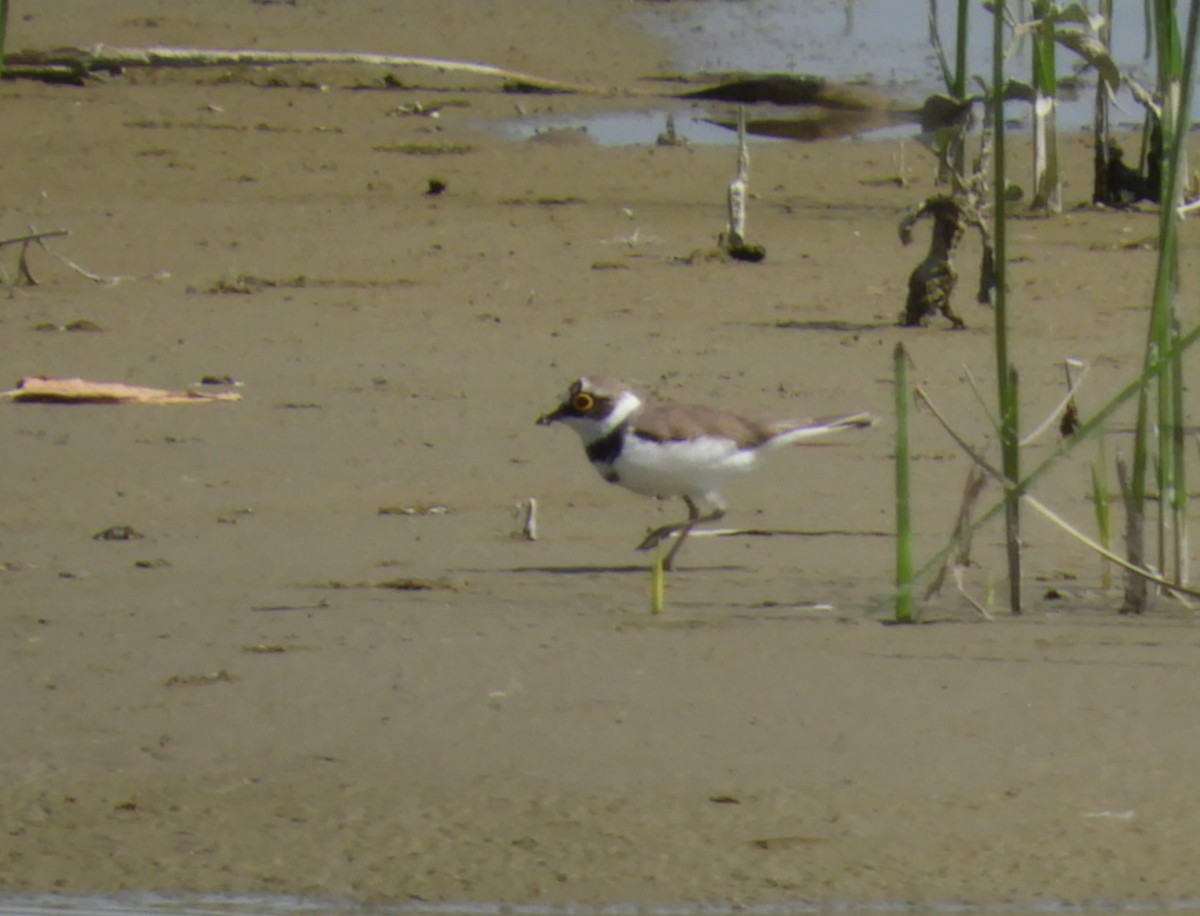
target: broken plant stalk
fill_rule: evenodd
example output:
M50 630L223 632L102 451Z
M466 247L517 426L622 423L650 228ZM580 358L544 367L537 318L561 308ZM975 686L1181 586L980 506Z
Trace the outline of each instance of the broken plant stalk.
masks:
M737 126L738 146L737 172L727 189L727 204L728 218L726 227L720 238L721 247L731 257L737 260L752 262L761 261L765 255L765 247L748 243L746 227L749 192L749 169L750 157L746 134L746 115L744 106L739 106Z

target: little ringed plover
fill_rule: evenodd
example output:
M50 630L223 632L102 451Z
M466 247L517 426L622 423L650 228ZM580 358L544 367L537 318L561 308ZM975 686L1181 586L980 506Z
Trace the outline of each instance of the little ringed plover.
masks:
M664 498L680 496L688 506L688 518L683 522L665 525L651 531L636 549L649 550L674 533L679 536L663 562L668 571L687 536L698 523L722 519L726 506L719 491L729 480L754 468L761 451L846 429L868 427L873 421L867 412L807 420L759 421L712 406L670 403L648 404L626 386L602 377L585 377L573 382L561 404L537 420L538 426L561 422L575 430L582 439L588 459L605 480L642 495Z

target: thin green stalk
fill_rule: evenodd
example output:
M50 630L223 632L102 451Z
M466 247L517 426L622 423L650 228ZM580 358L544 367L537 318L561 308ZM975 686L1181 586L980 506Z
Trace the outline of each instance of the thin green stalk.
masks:
M1003 473L1012 485L1020 479L1019 439L1017 421L1015 374L1010 363L1008 345L1006 199L1006 168L1004 102L1004 36L1003 3L996 3L993 8L992 126L994 135L993 176L993 244L995 287L994 297L996 364L1000 421L1000 438ZM1011 612L1018 615L1021 611L1020 516L1020 499L1011 489L1005 501Z
M1103 79L1097 80L1094 107L1093 136L1094 177L1093 182L1093 203L1108 205L1115 203L1113 190L1109 181L1110 142L1109 107L1109 89ZM1099 12L1104 18L1104 25L1100 28L1098 37L1106 52L1111 52L1111 36L1112 0L1099 0Z
M1122 496L1126 514L1126 557L1133 565L1145 567L1144 520L1146 496L1145 478L1148 461L1148 451L1146 430L1149 398L1148 387L1144 385L1138 393L1132 468L1121 483ZM1121 613L1141 614L1147 609L1149 597L1146 580L1140 577L1131 575L1126 577L1125 597ZM1157 349L1152 346L1147 349L1147 358L1158 366ZM1118 464L1118 475L1122 474L1122 466ZM1146 372L1147 383L1153 374Z
M1174 582L1179 585L1188 585L1188 544L1187 505L1188 500L1186 462L1185 415L1183 400L1184 384L1183 359L1178 354L1171 360L1172 400L1173 413L1171 426L1172 440L1172 455L1174 486L1172 505L1173 555ZM1180 330L1177 318L1171 322L1171 340L1173 345L1178 342Z
M1169 362L1161 354L1178 351L1170 339L1178 284L1178 207L1181 197L1184 150L1191 100L1200 0L1192 0L1187 31L1186 50L1181 53L1173 0L1156 0L1155 7L1160 89L1163 98L1162 119L1164 165L1159 227L1159 250L1150 323L1147 336L1145 364L1155 366L1156 415L1158 423L1159 550L1161 563L1165 558L1166 523L1169 516L1166 506L1174 497L1176 464L1171 458L1175 434L1173 428L1177 411L1172 405L1172 384ZM1139 397L1130 488L1130 511L1138 516L1144 514L1147 470L1150 464L1149 421L1150 409L1148 393ZM1131 581L1123 613L1145 612L1149 598L1135 590ZM1144 565L1144 558L1130 554L1129 559L1138 565Z
M967 56L969 36L969 0L959 0L957 13L956 53L953 90L955 98L962 99L966 97L966 89L968 76L967 67Z
M1145 36L1142 55L1144 60L1149 60L1153 52L1153 47L1156 21L1154 11L1157 0L1143 0L1143 32Z
M1154 18L1155 49L1160 90L1166 90L1170 82L1178 78L1182 69L1182 54L1179 35L1175 0L1154 0L1153 8Z
M1052 15L1054 5L1052 0L1035 0L1033 11L1038 23L1033 29L1032 48L1032 82L1035 95L1033 111L1033 152L1034 168L1032 208L1057 213L1061 212L1061 183L1058 165L1057 108L1057 74L1055 24Z
M1111 550L1111 496L1107 468L1107 453L1105 433L1101 430L1098 435L1098 452L1096 460L1092 463L1091 470L1092 495L1097 525L1099 543L1107 550ZM1101 586L1106 589L1111 587L1111 563L1107 559L1101 558Z
M901 623L910 623L913 619L912 538L910 491L911 469L909 420L912 396L908 375L908 355L902 343L897 343L894 352L894 373L896 432L894 460L895 464L896 516L896 580L895 619Z
M1021 590L1022 584L1020 497L1014 490L1006 507L1006 548L1009 579L1009 597L1011 614L1020 614L1022 610ZM1010 401L1006 409L1007 423L1001 428L1002 464L1006 479L1015 484L1020 478L1018 374L1016 368L1010 365L1007 395Z
M1179 68L1180 97L1175 130L1169 150L1170 159L1165 170L1167 196L1163 197L1162 213L1163 225L1169 227L1172 251L1171 266L1171 312L1166 337L1177 355L1171 360L1170 393L1171 412L1168 433L1168 450L1163 454L1171 456L1173 535L1175 582L1184 586L1187 582L1187 483L1183 393L1185 389L1183 374L1183 361L1175 345L1179 338L1179 323L1174 311L1174 298L1178 291L1178 226L1180 219L1178 208L1183 198L1183 177L1186 172L1186 140L1189 129L1195 74L1195 61L1200 20L1200 2L1193 0L1187 22L1185 46Z
M966 98L968 77L967 56L969 37L969 0L958 0L954 80L952 89L954 98L961 101ZM953 152L953 165L959 175L966 175L966 128L957 132Z
M930 39L947 93L960 103L966 99L968 74L967 67L969 12L969 0L957 0L955 61L953 71L946 57L940 36L938 0L929 0L928 19ZM935 150L940 150L941 165L938 178L939 183L948 179L947 166L960 176L965 175L966 165L965 141L966 127L961 126L940 128L935 132L938 138L934 145Z
M1161 369L1157 382L1157 460L1155 464L1156 482L1159 496L1156 519L1158 564L1157 568L1166 574L1168 570L1168 555L1172 552L1170 546L1173 530L1171 526L1171 507L1174 503L1175 484L1172 451L1174 416L1173 399L1173 366L1169 360ZM1164 308L1167 313L1166 338L1169 344L1171 325L1174 321L1173 295L1167 298ZM1173 257L1177 256L1177 249L1171 253ZM1164 345L1163 352L1168 348Z

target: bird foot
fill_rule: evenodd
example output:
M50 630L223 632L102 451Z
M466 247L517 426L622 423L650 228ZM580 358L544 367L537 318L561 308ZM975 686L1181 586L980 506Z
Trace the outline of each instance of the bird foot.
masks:
M673 524L661 526L649 532L645 538L639 543L635 549L639 551L644 551L653 549L659 545L662 541L685 528L689 526L685 523L683 524Z

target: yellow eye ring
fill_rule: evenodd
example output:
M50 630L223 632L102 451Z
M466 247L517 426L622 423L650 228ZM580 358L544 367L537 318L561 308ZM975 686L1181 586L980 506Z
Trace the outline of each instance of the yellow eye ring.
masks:
M590 394L586 392L579 392L571 397L571 405L574 410L580 413L585 413L591 410L595 404L595 398Z

